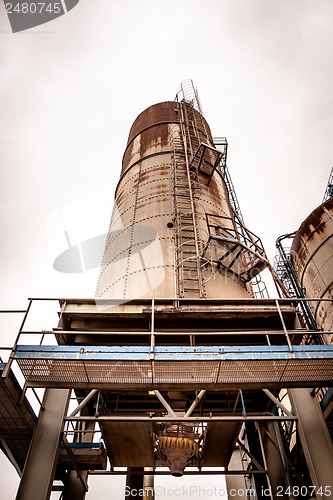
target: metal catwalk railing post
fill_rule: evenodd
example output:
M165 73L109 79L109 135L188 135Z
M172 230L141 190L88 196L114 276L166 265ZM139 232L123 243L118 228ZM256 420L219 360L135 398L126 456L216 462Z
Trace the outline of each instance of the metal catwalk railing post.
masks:
M18 344L19 339L27 318L29 314L31 306L32 306L33 299L29 299L28 306L24 314L24 316L17 335L10 355L8 361L4 370L3 369L2 377L5 378L7 377L12 365L13 361L13 355Z

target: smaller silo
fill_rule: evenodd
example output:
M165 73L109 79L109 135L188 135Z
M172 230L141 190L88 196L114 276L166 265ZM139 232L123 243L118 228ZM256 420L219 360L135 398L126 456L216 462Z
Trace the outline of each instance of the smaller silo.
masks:
M316 301L310 300L309 304L319 327L326 331L333 331L333 198L330 198L314 210L304 221L296 233L291 249L291 255L292 263L301 286L307 299L325 299ZM324 336L327 343L333 342L333 334L327 334Z

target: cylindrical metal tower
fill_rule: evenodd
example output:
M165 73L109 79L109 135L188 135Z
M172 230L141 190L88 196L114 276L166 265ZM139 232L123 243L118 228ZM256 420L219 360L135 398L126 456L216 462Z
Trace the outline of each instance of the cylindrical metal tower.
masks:
M254 239L247 230L241 229L235 218L220 166L226 152L220 152L215 148L209 126L196 105L199 101L183 99L170 102L164 102L151 106L140 114L132 125L123 159L121 175L116 191L114 208L107 240L96 294L98 298L123 298L127 299L143 297L174 298L191 297L195 298L252 297L252 291L249 282L263 262L253 262L253 256L247 247L253 245Z
M333 328L333 307L332 303L333 295L333 278L332 274L333 264L333 198L329 198L328 200L314 210L301 225L296 234L291 249L291 257L294 268L301 286L304 290L305 296L309 298L332 299L315 302L311 301L309 304L319 327L326 331L331 331ZM325 338L328 343L332 342L332 334L325 336Z

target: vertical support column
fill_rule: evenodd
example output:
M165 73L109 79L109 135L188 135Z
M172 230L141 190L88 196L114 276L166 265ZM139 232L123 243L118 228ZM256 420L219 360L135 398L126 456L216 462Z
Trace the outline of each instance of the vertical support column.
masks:
M137 500L139 497L140 491L143 491L143 481L144 467L128 467L127 471L126 482L125 500Z
M228 498L235 500L244 500L244 495L241 493L247 491L247 485L245 479L246 470L244 472L244 476L240 475L234 475L230 474L225 476L227 490L228 494ZM234 450L227 468L231 471L234 470L241 470L243 467L241 450L238 445Z
M331 491L331 495L327 495L327 499L332 495L333 489L333 445L321 410L317 399L311 395L311 389L292 389L288 391L294 413L298 418L298 432L311 478L312 484L316 489L316 498L321 499L326 498L325 489L325 485Z
M45 392L41 409L39 415L37 425L26 461L17 494L16 500L47 500L50 496L59 453L59 448L60 436L63 429L63 420L69 404L70 390L66 389L47 389Z

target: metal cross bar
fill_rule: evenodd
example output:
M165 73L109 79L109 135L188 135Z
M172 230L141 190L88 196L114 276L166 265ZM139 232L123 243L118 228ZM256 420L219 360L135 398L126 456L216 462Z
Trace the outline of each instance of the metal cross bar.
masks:
M244 475L242 476L249 474L249 471L241 470L233 470L225 469L215 470L217 469L209 470L186 470L185 468L184 475ZM93 470L89 471L89 475L124 475L128 474L127 470ZM143 471L131 472L131 474L136 475L148 475L161 476L165 475L170 476L170 470L161 471L156 469L153 471ZM254 469L250 471L250 474L267 474L267 471L263 470L258 470Z

